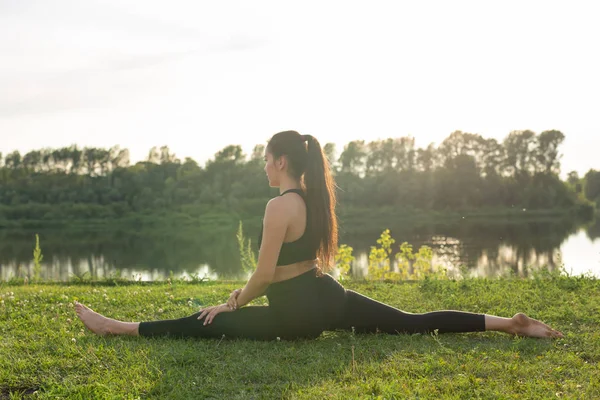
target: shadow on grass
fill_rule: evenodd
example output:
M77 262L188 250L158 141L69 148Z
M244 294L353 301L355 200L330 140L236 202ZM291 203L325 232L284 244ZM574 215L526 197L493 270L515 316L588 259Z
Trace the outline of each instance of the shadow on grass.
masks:
M8 387L0 388L0 400L27 397L33 396L35 392L37 392L40 388L34 384L29 386L22 386Z

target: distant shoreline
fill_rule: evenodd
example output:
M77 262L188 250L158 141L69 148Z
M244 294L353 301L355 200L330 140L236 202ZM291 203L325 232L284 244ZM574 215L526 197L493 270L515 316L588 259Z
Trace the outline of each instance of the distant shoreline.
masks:
M347 232L356 230L351 227L357 226L362 231L375 226L379 231L384 226L396 222L414 226L442 223L448 224L464 222L523 222L537 220L549 220L565 218L573 218L584 222L594 220L594 215L589 215L576 207L565 209L541 209L533 210L513 208L484 208L456 211L436 211L405 208L399 209L387 206L374 209L363 207L338 207L338 218L341 226ZM165 211L138 213L128 213L121 217L97 218L75 218L0 220L0 230L65 229L81 230L166 229L209 229L218 231L236 228L239 221L243 221L245 229L255 230L260 227L262 217L227 213L221 210L216 210L199 215L193 215L176 211ZM595 216L600 219L600 210L596 210Z

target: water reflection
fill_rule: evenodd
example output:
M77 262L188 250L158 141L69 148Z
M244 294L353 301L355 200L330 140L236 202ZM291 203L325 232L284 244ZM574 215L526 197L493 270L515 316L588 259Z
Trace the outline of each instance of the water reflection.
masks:
M600 278L600 220L586 224L579 224L571 219L554 219L522 222L518 221L466 222L455 224L439 224L391 230L391 235L395 240L393 258L401 242L406 241L416 250L423 245L432 246L434 253L433 263L447 269L450 276L457 277L463 275L459 268L463 265L467 267L467 275L474 277L480 276L491 277L513 275L528 277L534 269L545 268L552 271L558 269L564 264L567 271L577 274L590 272ZM368 264L368 254L370 247L376 243L372 235L367 243L361 236L348 238L348 242L354 247L357 258L353 266L353 275L360 277L365 276ZM397 265L393 262L392 269L397 272Z
M72 275L81 276L86 273L93 278L109 277L120 273L122 277L146 280L166 279L172 271L174 277L190 277L194 275L213 279L239 277L241 268L234 232L217 232L188 234L155 232L157 233L105 232L69 232L43 231L40 234L40 245L43 255L41 276L46 279L67 281ZM35 233L29 232L2 232L0 236L0 279L7 280L14 276L33 276L34 269L32 259Z
M541 268L558 269L564 262L566 269L578 274L590 271L596 276L600 276L600 221L582 226L569 218L526 222L508 221L465 222L450 224L431 224L419 226L405 226L390 229L395 241L395 252L403 241L409 242L416 251L422 245L428 245L434 249L434 264L444 266L452 276L461 276L460 265L466 266L468 275L493 277L514 274L525 277L531 275L531 269ZM87 274L94 278L110 277L120 273L121 277L144 280L164 280L172 272L175 277L207 277L211 279L245 279L249 276L242 272L234 228L218 232L170 233L162 232L135 233L119 231L109 232L68 232L40 231L40 244L44 255L41 277L47 280L67 280L71 277ZM35 240L33 232L5 232L0 232L0 279L5 281L15 276L34 276L32 257ZM370 245L375 245L380 231L365 234L341 237L340 242L353 246L356 259L352 266L352 276L361 277L366 275ZM249 237L255 237L258 232L250 230Z
M124 278L142 281L166 280L170 275L170 271L157 269L147 270L149 269L123 268L119 269L109 264L101 257L91 257L85 261L79 260L75 264L71 258L61 259L56 258L51 262L42 264L42 269L40 275L43 280L56 281L65 281L73 277L87 278L88 277L98 278L119 276ZM12 277L34 277L34 268L32 264L22 265L24 264L10 263L0 268L0 280L8 280ZM219 274L212 270L208 264L203 264L192 270L188 271L181 271L173 275L178 278L183 278L189 280L207 278L211 280L215 280L219 279Z

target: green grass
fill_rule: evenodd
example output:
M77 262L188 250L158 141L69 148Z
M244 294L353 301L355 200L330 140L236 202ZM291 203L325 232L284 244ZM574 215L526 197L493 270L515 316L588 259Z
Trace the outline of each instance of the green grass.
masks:
M36 390L38 398L227 398L337 398L456 398L562 398L585 399L600 398L600 281L592 278L548 275L526 280L505 278L496 280L470 279L458 281L430 280L400 283L357 281L346 282L344 286L406 311L420 312L442 309L455 309L509 316L521 310L564 332L567 337L559 340L522 339L495 332L439 335L355 335L351 332L325 332L318 340L257 342L244 340L186 339L119 337L97 337L85 330L72 309L72 300L77 300L110 317L130 321L175 318L191 314L202 306L223 302L232 289L240 286L243 282L159 283L44 283L32 285L0 283L0 399L28 397ZM255 300L252 304L267 304L264 297Z

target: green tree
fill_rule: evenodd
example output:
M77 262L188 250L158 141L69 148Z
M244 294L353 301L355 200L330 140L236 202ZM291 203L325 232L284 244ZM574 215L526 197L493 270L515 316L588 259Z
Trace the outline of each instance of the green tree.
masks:
M177 158L175 154L171 152L168 146L162 146L160 149L160 157L159 155L160 164L167 164L172 163L179 164L181 161Z
M433 144L431 142L426 149L418 149L416 156L416 164L418 171L429 172L434 168L436 159L436 150Z
M482 139L480 145L482 156L482 175L485 177L492 177L495 181L497 176L503 175L505 165L504 161L506 156L505 148L495 139Z
M585 187L584 192L586 199L596 203L597 206L600 207L600 172L593 169L590 169L584 177L585 183Z
M251 157L251 161L257 162L263 162L263 161L265 154L265 146L261 144L259 144L254 146Z
M573 187L576 193L581 193L583 189L583 187L581 183L581 179L577 171L572 171L568 173L567 182L572 187Z
M147 160L130 165L128 150L116 146L106 149L92 147L80 150L74 145L65 148L32 150L22 157L17 151L0 158L0 211L5 219L41 219L97 218L109 216L122 216L129 212L153 211L158 208L197 215L214 209L247 217L262 215L265 202L275 194L268 186L264 172L264 145L256 145L248 161L239 145L226 146L202 167L190 157L181 162L165 147L151 149ZM560 169L558 149L564 135L557 131L544 131L537 139L532 131L512 131L503 143L474 134L455 131L436 149L432 143L425 148L416 148L412 137L389 138L370 142L353 141L346 144L337 162L336 179L341 210L355 207L409 207L425 209L452 210L483 206L500 206L531 208L586 207L587 201L577 194L576 175L570 175L567 182L561 182L557 175ZM591 171L578 184L585 186L585 197L598 202L596 171ZM330 157L335 157L335 147L328 143L324 148Z
M380 140L376 140L368 143L367 146L367 151L365 165L365 174L368 176L373 176L382 171L386 160L384 160L385 156L384 143Z
M42 158L42 154L39 150L35 150L27 153L23 158L23 164L24 168L33 173L40 171Z
M465 133L461 131L455 131L441 143L438 150L442 158L440 162L445 163L447 160L455 158L461 155L469 155L475 158L478 153L481 140L480 136L475 134Z
M41 150L42 158L42 168L45 172L49 172L53 171L54 161L52 157L53 150L45 148Z
M71 171L69 172L76 174L80 174L82 171L84 154L83 153L76 145L72 145L70 149L71 155Z
M358 141L350 141L344 148L344 150L341 154L339 160L342 172L358 175L362 175L364 172L363 168L365 164L365 158L367 154L365 146L365 141L362 140Z
M154 146L150 150L146 159L147 162L154 164L159 164L160 162L160 153L158 147Z
M22 160L20 152L16 150L6 156L5 161L5 165L7 168L15 170L21 167L22 163Z
M229 145L220 151L215 154L215 158L214 162L217 163L226 162L224 163L232 162L235 164L240 164L245 161L245 156L242 149L240 145Z
M547 173L553 173L558 174L560 170L560 161L561 155L559 155L558 147L562 144L565 138L564 134L557 130L549 130L541 133L537 138L537 148L535 153L535 157L537 162L536 171L541 171Z
M535 165L534 150L536 146L535 133L529 130L522 131L512 131L503 142L504 147L506 152L505 163L508 173L514 177L532 174L531 173L535 170Z

